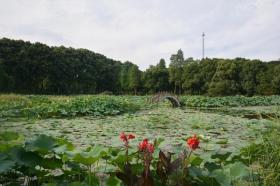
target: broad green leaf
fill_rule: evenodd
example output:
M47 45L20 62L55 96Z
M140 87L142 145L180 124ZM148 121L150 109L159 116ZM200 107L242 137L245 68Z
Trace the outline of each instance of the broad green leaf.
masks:
M100 182L97 176L93 175L88 175L85 180L84 183L89 186L99 186L100 184Z
M0 160L0 173L2 173L6 172L10 170L15 166L15 162L10 160Z
M204 166L207 170L211 172L217 169L220 169L222 167L216 163L212 162L206 162L204 165Z
M19 134L15 132L5 131L7 132L0 133L0 141L7 141L5 142L9 141L16 140L19 138Z
M53 148L53 151L57 154L65 154L63 153L67 152L67 149L68 151L67 145L63 145Z
M249 175L249 171L247 166L241 162L235 162L235 163L227 165L228 170L229 168L230 175L233 180L239 179L243 177L245 177Z
M120 180L114 176L111 176L107 179L106 184L108 186L120 186L121 184Z
M68 185L70 186L84 186L84 184L80 182L73 182Z
M214 154L210 157L214 159L218 159L222 161L226 161L226 160L231 154L231 152L218 152Z
M201 166L199 165L203 162L203 158L202 160L199 156L193 155L190 157L190 161L191 165L197 166Z
M88 166L93 164L99 159L98 157L90 156L91 155L87 152L83 152L76 154L73 159L75 161L82 164L87 165L88 165Z
M102 157L102 156L106 155L106 151L107 149L103 146L99 145L95 145L95 147L94 145L89 153L91 156L96 157Z
M204 176L204 174L203 170L197 167L193 166L192 166L188 168L189 174L193 177L199 177Z
M18 147L20 148L15 148L11 149L10 154L11 157L17 164L22 165L29 167L33 167L33 169L36 165L40 165L42 161L42 158L35 152L28 152L24 150L25 149Z
M136 164L131 164L131 169L133 174L136 175L140 175L143 171L144 169L143 164L138 164L140 163Z
M42 159L42 160L40 165L45 168L49 169L53 169L62 168L62 166L63 164L61 159L53 158L46 158Z
M231 178L228 172L227 172L222 169L217 169L213 171L210 176L216 179L216 180L220 185L225 186L231 186Z
M88 152L81 152L76 154L73 159L78 162L86 165L90 165L93 164L101 158L101 157L106 155L106 150L103 146L99 145L97 145L92 148L90 148Z
M158 148L164 140L163 138L157 138L155 141L155 147Z
M43 135L38 136L37 138L26 143L26 149L30 150L31 151L36 151L44 153L52 151L57 145L57 143L55 139L49 136L47 136L43 134Z
M118 156L113 159L112 162L117 165L120 169L123 169L124 166L126 161L126 156L123 154L118 154Z
M8 158L8 155L5 153L1 153L0 151L0 160L4 160Z
M57 142L59 146L66 146L66 148L69 152L70 151L74 150L74 145L70 142L65 139L56 139Z

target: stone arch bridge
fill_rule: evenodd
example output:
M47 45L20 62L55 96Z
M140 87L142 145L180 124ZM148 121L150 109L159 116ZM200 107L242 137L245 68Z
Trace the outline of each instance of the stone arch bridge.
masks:
M160 92L156 94L150 98L150 103L158 103L166 99L171 102L172 106L175 107L181 107L181 104L179 100L178 96L168 92Z

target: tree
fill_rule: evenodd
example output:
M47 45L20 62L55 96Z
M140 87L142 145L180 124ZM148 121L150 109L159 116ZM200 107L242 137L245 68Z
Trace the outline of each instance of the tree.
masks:
M275 67L273 71L273 77L272 82L273 94L280 94L280 65L279 65Z
M103 55L84 49L67 48L62 46L58 47L51 47L41 43L32 43L19 40L13 40L4 38L0 40L0 92L9 92L29 94L91 94L109 91L116 94L121 93L152 93L160 91L168 91L172 89L175 93L202 94L207 94L215 96L220 96L241 94L246 96L280 94L280 61L263 62L259 60L250 60L242 58L229 59L207 58L201 61L190 58L184 59L184 55L181 49L171 56L169 68L167 68L164 59L161 59L158 64L149 68L142 73L135 64L128 62L120 63L122 62L110 59Z
M239 60L242 66L242 68L240 72L240 79L241 93L246 95L249 96L253 96L256 92L257 85L257 81L256 77L259 70L260 72L260 68L261 62L256 60L254 61L250 61L245 59L241 59Z
M158 91L167 91L169 88L169 73L167 67L166 69L166 64L164 59L160 59L160 60L155 69L155 73L156 81L157 82L155 86L155 89Z
M222 61L218 63L217 69L211 81L208 91L209 95L216 96L220 96L227 95L225 96L231 95L235 95L239 93L239 87L238 80L239 82L238 73L238 67L237 63L228 61Z
M122 91L122 92L130 90L129 89L129 78L128 74L129 70L134 64L128 61L126 61L123 65L122 63L120 74L120 83Z
M14 84L13 86L14 83L13 80L5 71L4 66L0 58L0 92L8 92L12 90L13 90L14 86L13 88Z
M144 76L144 86L148 92L154 93L160 91L167 91L169 88L169 81L168 83L169 77L168 77L169 75L167 67L166 69L165 61L164 59L160 59L159 63L155 66L152 66L152 65L145 71Z
M262 70L258 71L256 78L257 81L256 94L261 95L272 95L273 93L272 80L273 82L273 73L275 66L272 64L264 64L264 62L261 66L261 69Z
M52 47L39 43L32 43L19 40L12 40L4 38L0 40L0 56L6 76L13 82L9 84L13 87L11 91L18 93L59 94L65 94L96 93L104 91L112 91L115 93L119 92L121 87L119 79L122 63L108 58L106 56L84 49L77 49L62 47ZM6 89L6 84L4 88L0 87L0 91Z
M183 85L182 85L185 92L191 94L200 94L203 86L203 83L200 71L200 64L196 62L190 62L186 64L183 69Z
M129 82L128 86L130 90L133 90L135 95L137 94L137 90L140 86L141 75L140 71L136 65L132 65L132 67L131 65L128 71L128 82Z
M182 78L183 68L184 64L185 64L183 51L180 49L179 49L176 54L171 55L170 59L169 72L169 82L173 84L174 88L174 93L177 93L177 88L180 95L181 94L182 86Z

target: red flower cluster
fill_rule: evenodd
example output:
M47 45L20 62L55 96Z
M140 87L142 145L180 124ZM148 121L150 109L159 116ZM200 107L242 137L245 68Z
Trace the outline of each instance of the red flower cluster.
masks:
M136 137L132 134L126 135L123 131L120 135L120 138L122 141L127 143L129 141L127 140L133 139Z
M140 151L145 152L153 153L154 151L154 145L148 142L148 139L144 139L143 141L139 143L139 147L138 145Z
M199 142L200 144L199 140L195 134L194 136L187 139L187 143L190 149L193 150L197 150L195 149L199 148Z

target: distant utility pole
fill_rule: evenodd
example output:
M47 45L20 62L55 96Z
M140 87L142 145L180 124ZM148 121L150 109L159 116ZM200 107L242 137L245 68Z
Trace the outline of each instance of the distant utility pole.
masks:
M202 36L202 59L204 59L204 41L205 33L203 31Z

